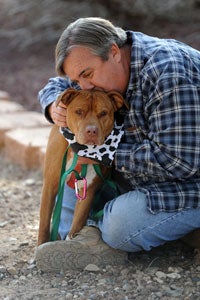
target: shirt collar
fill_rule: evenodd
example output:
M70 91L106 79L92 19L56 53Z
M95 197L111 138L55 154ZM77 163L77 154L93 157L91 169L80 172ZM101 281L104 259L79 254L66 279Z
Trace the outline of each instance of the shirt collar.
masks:
M128 102L131 97L132 97L132 94L135 88L137 88L138 77L139 77L142 67L143 69L144 63L144 53L141 37L139 39L139 36L143 34L139 33L136 33L132 31L126 31L127 36L127 40L128 42L131 46L131 56L130 73L130 77L128 87L126 93L126 98Z

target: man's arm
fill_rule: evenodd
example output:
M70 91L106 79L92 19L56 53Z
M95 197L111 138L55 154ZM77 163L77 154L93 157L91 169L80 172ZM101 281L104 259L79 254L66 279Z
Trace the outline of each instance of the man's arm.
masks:
M55 102L58 96L66 89L72 87L77 89L81 89L78 86L73 84L67 77L65 78L60 77L56 77L54 78L50 78L48 82L45 87L41 90L39 91L38 95L38 99L42 108L42 111L49 122L54 123L55 123L59 126L65 127L66 125L66 110L65 106L61 103L56 108L55 103Z
M199 133L200 123L199 116L200 112L199 97L199 87L191 83L186 77L176 77L172 78L169 73L168 78L162 78L152 89L148 99L144 100L146 103L146 108L142 115L146 116L144 121L148 127L144 130L140 140L134 138L141 131L138 126L138 133L127 132L127 138L124 143L120 143L115 155L115 159L116 169L122 172L126 172L135 176L141 176L147 174L152 177L175 178L188 178L194 175L199 169L199 162L200 148ZM132 135L132 143L130 140Z

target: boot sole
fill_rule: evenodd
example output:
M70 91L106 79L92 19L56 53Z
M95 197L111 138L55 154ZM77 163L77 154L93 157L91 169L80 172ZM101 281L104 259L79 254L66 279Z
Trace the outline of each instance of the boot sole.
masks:
M127 253L122 251L113 249L108 246L108 249L104 249L103 248L101 252L101 247L90 247L79 242L73 243L66 241L57 241L53 242L49 242L41 245L37 248L35 257L36 263L37 268L43 271L50 272L57 272L69 270L82 270L89 264L93 264L99 267L104 267L108 265L124 265L128 263L128 257Z

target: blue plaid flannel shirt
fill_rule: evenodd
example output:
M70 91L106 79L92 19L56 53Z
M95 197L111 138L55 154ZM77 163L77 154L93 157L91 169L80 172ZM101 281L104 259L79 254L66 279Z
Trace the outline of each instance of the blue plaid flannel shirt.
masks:
M127 31L128 40L132 47L130 80L125 97L130 106L130 110L123 110L125 131L123 139L118 148L115 155L115 167L129 183L132 189L140 190L146 194L149 210L153 213L160 211L175 211L188 208L200 207L200 52L184 44L174 40L154 38L138 32ZM49 80L45 88L39 92L39 100L44 111L48 105L54 101L60 92L72 85L69 79L56 77Z

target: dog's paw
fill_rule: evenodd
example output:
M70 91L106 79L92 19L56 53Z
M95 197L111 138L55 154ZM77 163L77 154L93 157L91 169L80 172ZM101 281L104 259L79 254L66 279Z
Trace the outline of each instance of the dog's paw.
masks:
M68 241L72 240L76 235L75 234L71 234L69 233L66 238L65 240Z
M72 238L68 235L67 235L65 240L68 241L70 241Z

